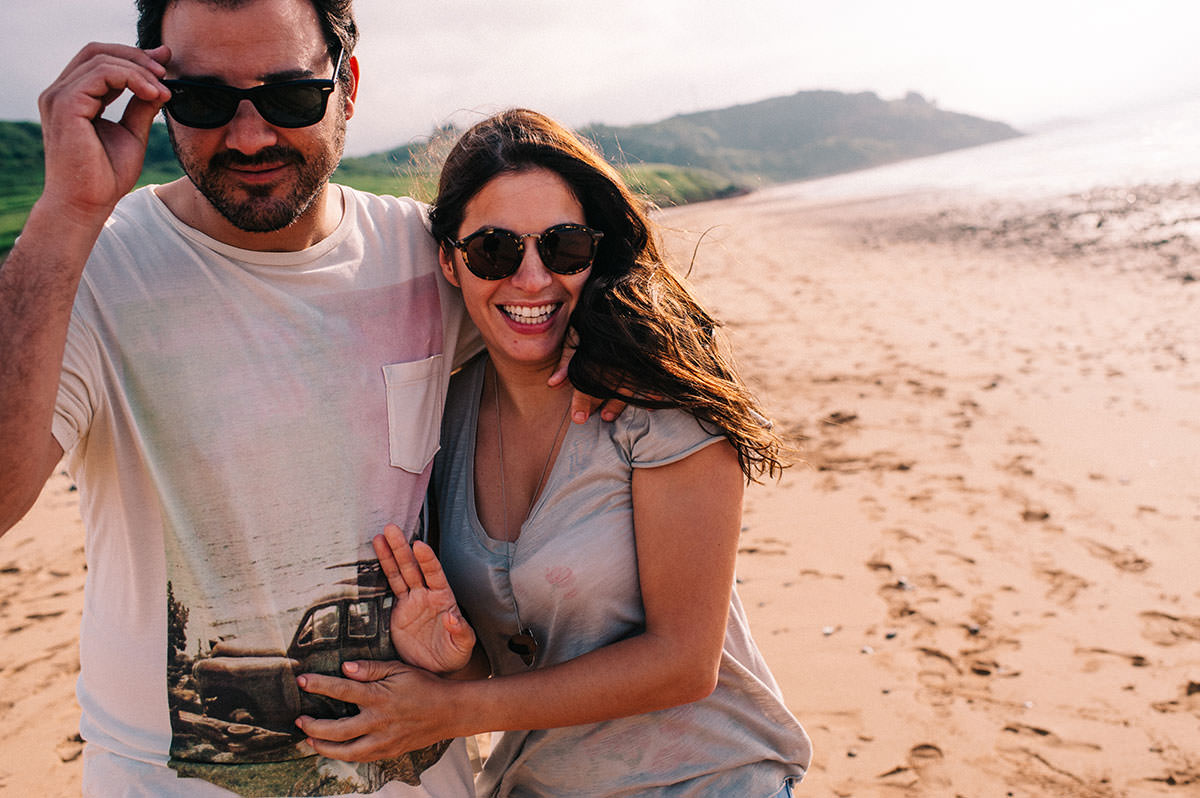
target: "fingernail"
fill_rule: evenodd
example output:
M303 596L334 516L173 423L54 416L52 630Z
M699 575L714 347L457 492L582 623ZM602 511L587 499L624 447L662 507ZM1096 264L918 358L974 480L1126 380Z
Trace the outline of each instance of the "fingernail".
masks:
M347 662L343 664L344 671L348 674L358 673L359 667L356 662Z
M302 675L297 677L297 682L298 686L302 689L307 689L307 678Z
M573 419L574 423L579 424L584 424L587 419L587 414L582 411L578 411L573 414Z

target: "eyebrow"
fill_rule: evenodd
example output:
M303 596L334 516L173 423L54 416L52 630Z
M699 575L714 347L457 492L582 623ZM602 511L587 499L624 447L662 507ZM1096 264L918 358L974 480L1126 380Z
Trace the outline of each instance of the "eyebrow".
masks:
M267 84L314 78L316 74L313 70L300 68L264 74L257 77L261 84ZM224 79L214 75L206 75L202 74L196 75L181 73L177 79L184 80L191 82L226 86L231 85Z

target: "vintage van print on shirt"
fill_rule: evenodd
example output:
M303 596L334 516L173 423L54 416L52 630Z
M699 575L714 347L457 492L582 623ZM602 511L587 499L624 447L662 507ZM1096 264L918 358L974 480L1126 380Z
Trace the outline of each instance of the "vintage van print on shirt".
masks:
M393 598L375 559L325 568L336 576L323 595L306 606L286 611L285 617L296 617L293 634L285 646L271 643L269 630L277 624L255 624L251 618L228 619L209 629L247 629L247 634L222 634L213 640L195 637L188 594L168 582L168 696L173 737L169 765L182 776L201 778L243 796L314 796L374 792L393 779L416 785L422 772L440 759L450 740L396 759L370 763L347 763L316 756L294 721L301 714L322 718L341 717L357 713L357 707L299 690L294 679L303 672L339 675L342 662L359 659L396 659L388 627Z

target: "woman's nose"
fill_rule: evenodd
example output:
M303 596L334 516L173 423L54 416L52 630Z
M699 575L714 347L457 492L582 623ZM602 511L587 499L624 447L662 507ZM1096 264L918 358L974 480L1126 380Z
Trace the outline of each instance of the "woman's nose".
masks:
M524 249L521 262L516 273L511 278L515 286L526 291L535 292L542 289L551 283L553 279L552 273L545 266L541 258L541 254L536 244L536 238L527 235L524 239Z

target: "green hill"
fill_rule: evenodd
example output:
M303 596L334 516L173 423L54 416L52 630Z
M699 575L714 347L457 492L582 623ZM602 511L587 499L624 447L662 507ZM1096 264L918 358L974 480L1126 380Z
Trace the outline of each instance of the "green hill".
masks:
M824 176L1014 137L1021 134L1006 124L942 110L916 93L888 102L871 93L846 94L828 91L810 91L729 108L675 116L657 123L618 127L596 124L579 131L595 142L635 188L661 207L734 195L765 184ZM427 142L413 142L381 153L344 159L333 179L367 191L432 198L435 176L447 146L459 132L450 127L432 132ZM30 122L0 122L0 256L7 252L41 190L44 175L40 125ZM163 124L154 125L140 185L168 181L181 176Z
M610 159L623 158L630 162L665 163L704 169L750 184L799 180L830 175L1015 137L1021 134L1006 124L941 110L914 92L899 100L885 101L873 93L844 94L830 91L809 91L725 109L675 116L661 122L625 127L594 125L582 131L598 143Z
M31 207L41 192L44 179L44 153L40 125L32 122L12 122L0 121L0 256L7 253L23 225ZM174 156L164 125L157 124L153 127L139 184L167 182L181 176L182 172Z

